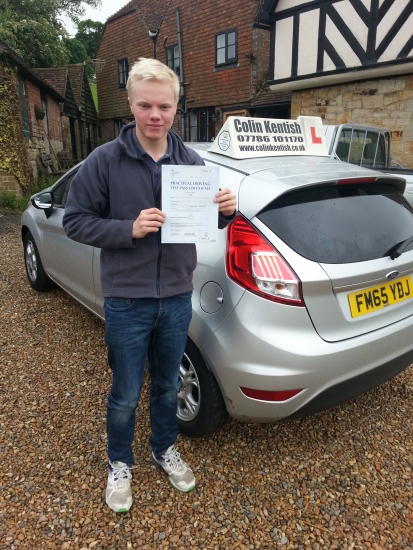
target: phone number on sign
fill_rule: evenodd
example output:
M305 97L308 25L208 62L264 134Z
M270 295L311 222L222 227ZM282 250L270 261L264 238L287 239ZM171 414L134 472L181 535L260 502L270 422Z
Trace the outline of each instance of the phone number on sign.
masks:
M256 135L237 135L238 142L270 142L271 140L270 136L264 135L266 136ZM279 135L277 136L272 136L272 140L275 142L282 143L282 142L287 143L303 143L303 136L283 136Z

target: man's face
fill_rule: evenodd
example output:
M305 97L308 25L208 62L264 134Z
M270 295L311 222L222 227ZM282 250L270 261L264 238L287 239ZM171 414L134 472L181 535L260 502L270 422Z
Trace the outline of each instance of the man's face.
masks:
M157 81L148 80L146 81L138 81L132 84L129 100L130 107L136 122L136 134L143 148L146 144L154 144L160 141L166 140L166 136L168 131L172 126L177 107L172 86L171 84Z

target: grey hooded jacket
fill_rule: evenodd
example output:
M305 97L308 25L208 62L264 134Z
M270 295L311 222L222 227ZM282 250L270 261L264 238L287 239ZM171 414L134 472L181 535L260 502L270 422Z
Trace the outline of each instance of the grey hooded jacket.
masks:
M123 128L118 138L95 149L85 160L71 183L62 226L69 238L101 249L101 284L103 297L141 298L146 297L163 298L185 293L193 290L192 277L197 261L195 244L161 244L160 232L147 234L143 239L132 239L132 227L141 210L160 206L155 198L157 194L149 167L143 158L145 154L136 138L134 121ZM186 147L177 134L170 131L168 137L171 154L170 164L187 165L204 165L203 159L194 151ZM223 228L231 222L233 217L228 218L219 214L219 227Z

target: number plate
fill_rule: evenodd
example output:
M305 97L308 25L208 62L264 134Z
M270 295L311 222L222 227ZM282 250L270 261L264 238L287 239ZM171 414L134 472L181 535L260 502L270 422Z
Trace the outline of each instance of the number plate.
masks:
M378 310L409 299L413 298L413 285L411 275L403 278L359 291L348 295L350 311L353 318L368 314Z

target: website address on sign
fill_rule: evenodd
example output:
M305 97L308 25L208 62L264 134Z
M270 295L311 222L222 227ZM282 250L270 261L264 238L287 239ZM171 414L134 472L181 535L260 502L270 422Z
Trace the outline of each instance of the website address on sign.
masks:
M250 152L255 151L282 151L286 152L293 151L305 151L305 146L303 145L296 146L292 145L271 145L264 144L260 145L239 145L240 151Z

